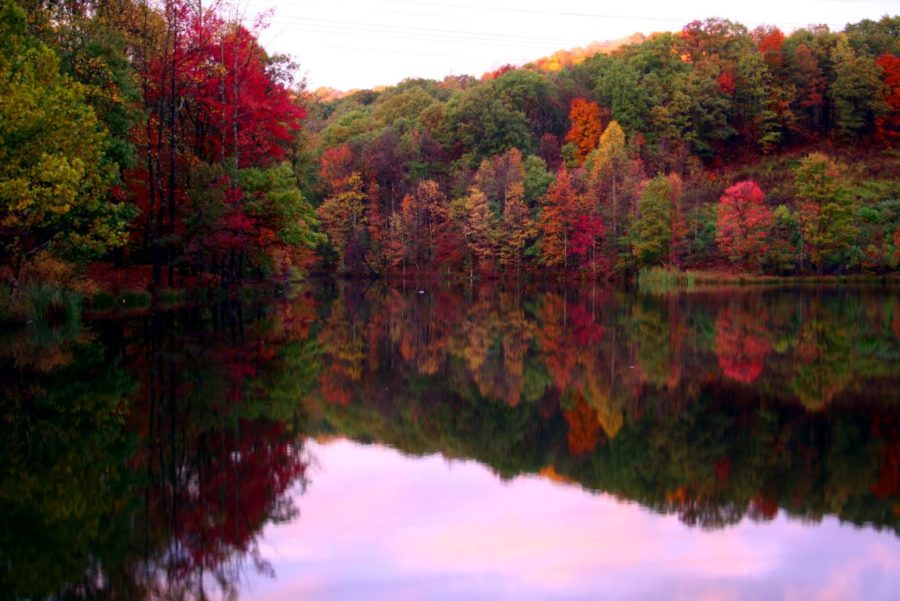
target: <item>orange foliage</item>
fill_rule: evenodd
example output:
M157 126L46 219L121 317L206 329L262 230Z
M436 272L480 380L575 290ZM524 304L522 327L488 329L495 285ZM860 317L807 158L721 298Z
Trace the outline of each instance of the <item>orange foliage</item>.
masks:
M579 163L583 163L588 154L597 147L604 128L600 107L595 102L580 98L574 98L571 103L569 115L571 123L571 128L566 136L566 141L576 145L576 157Z
M567 438L568 447L571 454L576 455L592 451L597 446L600 429L600 425L594 410L587 405L583 399L579 396L573 408L564 412L564 416L569 426Z
M338 146L326 149L322 156L320 163L320 175L333 192L343 188L353 172L353 158L351 150L347 145Z

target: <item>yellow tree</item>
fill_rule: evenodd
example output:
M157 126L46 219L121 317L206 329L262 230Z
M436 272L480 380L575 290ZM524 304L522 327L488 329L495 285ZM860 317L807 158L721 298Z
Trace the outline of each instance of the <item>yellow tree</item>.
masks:
M326 199L318 209L324 230L332 246L340 259L340 269L355 272L361 267L363 235L366 229L366 209L365 205L366 195L363 189L363 182L359 172L354 172L338 189L336 193Z
M470 277L474 276L473 271L476 264L480 270L488 269L496 252L495 236L496 231L494 215L490 209L486 196L479 188L471 187L465 201L466 217L464 228L464 233L466 244L470 251L472 256L470 267Z
M524 201L524 186L520 183L510 186L502 218L502 229L503 235L500 241L500 263L506 269L511 270L518 274L521 270L524 249L528 240L532 235L534 224L530 216L528 208Z
M611 239L615 240L618 235L618 198L629 160L627 150L625 134L617 121L611 121L600 138L598 146L594 156L591 172L591 181L592 187L600 199L609 198L609 214L612 231Z

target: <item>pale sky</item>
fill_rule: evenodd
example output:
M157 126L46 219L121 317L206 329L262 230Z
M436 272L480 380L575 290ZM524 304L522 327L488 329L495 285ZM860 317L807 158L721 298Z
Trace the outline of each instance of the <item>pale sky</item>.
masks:
M394 84L410 76L440 79L449 74L479 75L507 63L522 64L560 50L625 37L636 32L673 31L694 19L721 17L737 21L751 28L763 23L777 25L787 32L809 24L827 23L832 29L840 29L847 23L900 13L900 0L777 0L666 2L658 0L635 0L603 3L596 0L287 0L236 0L248 17L274 6L268 29L262 33L261 40L269 52L290 53L300 65L311 90L324 85L342 90Z
M339 441L307 445L313 460L307 492L294 498L300 516L291 522L266 526L260 546L261 556L272 564L275 578L258 578L249 570L242 598L281 601L313 599L349 600L542 599L586 600L591 599L741 601L755 600L810 601L854 600L881 601L896 600L900 558L900 539L892 531L841 524L832 516L814 524L779 514L772 522L756 523L748 519L720 531L686 527L675 515L659 515L632 502L531 476L501 482L487 467L472 461L448 461L436 455L416 459L382 446Z

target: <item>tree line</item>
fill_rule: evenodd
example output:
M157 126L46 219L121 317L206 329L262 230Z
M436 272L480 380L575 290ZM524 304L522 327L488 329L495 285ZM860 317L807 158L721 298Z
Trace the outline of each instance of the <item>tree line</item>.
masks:
M0 4L0 164L0 262L13 296L21 279L40 281L66 263L105 259L148 266L147 280L170 287L189 277L207 277L230 284L249 274L279 274L304 266L321 238L314 209L301 194L290 159L305 113L294 77L295 66L287 57L270 55L258 44L258 27L227 15L237 12L219 3L203 4L185 0L56 2L3 0Z
M896 155L892 151L900 134L898 19L886 17L879 22L865 21L835 33L822 26L797 30L788 36L772 26L751 30L720 18L693 22L678 32L660 34L571 66L548 70L542 61L518 68L507 66L480 78L450 76L441 81L411 79L382 90L311 99L304 182L312 198L321 199L318 212L329 240L325 257L335 269L354 274L430 273L505 276L547 271L593 278L628 275L653 266L787 274L891 271L898 265L900 242Z
M897 17L849 25L839 33L820 25L785 34L771 26L751 30L730 21L710 19L565 66L549 61L439 81L411 79L391 87L328 98L306 90L290 57L268 54L257 39L263 23L243 23L228 4L165 0L96 0L88 1L2 0L0 7L0 283L13 299L25 284L67 283L78 266L99 259L116 266L138 266L150 286L233 285L249 278L290 277L317 267L357 276L431 274L489 277L553 274L595 279L628 277L651 266L790 274L894 271L900 260L900 162L894 149L900 136L900 49Z

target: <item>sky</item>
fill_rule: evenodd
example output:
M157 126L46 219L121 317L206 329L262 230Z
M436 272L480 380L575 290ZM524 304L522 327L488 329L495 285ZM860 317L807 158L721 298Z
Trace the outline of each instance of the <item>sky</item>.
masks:
M687 527L675 515L658 515L637 504L530 475L502 482L486 467L472 461L447 460L437 455L414 458L385 447L338 440L327 444L308 444L312 462L309 487L293 500L300 516L289 523L271 524L264 530L259 551L275 572L271 578L248 572L241 598L287 601L298 599L369 600L532 599L658 599L716 601L767 599L786 601L895 600L900 582L900 539L892 532L843 525L831 516L816 524L780 515L766 524L746 520L719 531Z
M592 0L324 0L235 0L247 20L275 6L260 40L270 53L288 53L299 63L309 89L325 87L347 90L394 84L408 77L442 78L447 75L479 75L508 63L519 65L563 49L570 49L594 42L619 39L637 32L674 31L693 20L718 17L734 20L752 28L760 24L775 24L787 32L807 25L824 23L839 31L846 24L900 13L900 0L758 0L736 3L716 0L673 3L659 0L631 0L624 2L600 2Z

